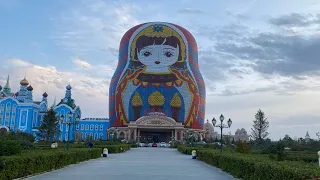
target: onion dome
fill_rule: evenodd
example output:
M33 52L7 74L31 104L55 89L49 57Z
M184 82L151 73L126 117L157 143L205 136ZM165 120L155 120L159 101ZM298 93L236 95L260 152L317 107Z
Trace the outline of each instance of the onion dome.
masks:
M20 83L22 86L26 86L30 84L29 83L26 79L26 77L24 77L24 79L20 81Z
M16 92L15 95L16 97L19 96L19 92Z
M71 90L72 88L70 84L66 86L67 91L68 90Z
M48 95L45 91L45 93L43 93L43 97L46 97L44 98L48 97Z
M0 92L2 90L2 86L0 84Z
M33 87L31 85L27 87L28 92L29 91L32 91L33 89Z

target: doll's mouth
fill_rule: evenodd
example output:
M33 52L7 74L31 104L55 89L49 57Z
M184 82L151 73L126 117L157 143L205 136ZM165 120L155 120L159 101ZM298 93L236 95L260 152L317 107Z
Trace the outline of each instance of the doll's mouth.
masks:
M155 64L160 64L160 61L155 61Z

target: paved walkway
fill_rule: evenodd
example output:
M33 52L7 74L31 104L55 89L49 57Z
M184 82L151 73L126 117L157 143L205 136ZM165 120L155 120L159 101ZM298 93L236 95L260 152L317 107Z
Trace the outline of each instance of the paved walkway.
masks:
M36 176L29 178L31 180L78 180L86 180L84 179L95 180L103 179L110 180L185 180L231 180L235 178L223 172L200 161L191 159L190 156L179 153L176 149L164 148L157 148L147 147L145 148L134 148L127 152L119 154L110 154L108 158L101 158L66 167L62 169Z

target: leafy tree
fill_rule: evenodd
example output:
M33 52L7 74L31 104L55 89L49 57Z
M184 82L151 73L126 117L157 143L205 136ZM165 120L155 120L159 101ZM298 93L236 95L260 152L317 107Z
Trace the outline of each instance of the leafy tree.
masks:
M40 127L39 126L39 131L38 135L44 140L54 140L57 134L61 132L60 131L58 127L58 118L56 113L53 109L53 107L51 107L48 112L44 115L43 120Z
M254 121L253 128L251 128L252 132L251 134L253 139L259 142L260 143L264 141L262 140L265 140L269 134L267 131L267 130L269 126L269 121L268 123L266 116L265 118L265 114L260 108L255 115L255 119Z

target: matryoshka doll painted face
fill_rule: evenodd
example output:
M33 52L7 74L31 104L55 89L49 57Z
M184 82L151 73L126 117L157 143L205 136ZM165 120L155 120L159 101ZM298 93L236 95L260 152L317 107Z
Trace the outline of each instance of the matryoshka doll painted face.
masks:
M144 72L150 73L155 72L169 72L169 66L170 66L177 62L177 61L179 57L179 46L178 42L175 37L169 37L167 41L167 38L147 38L147 39L151 44L153 40L153 44L142 47L137 48L137 55L138 59L142 64L146 66L146 70ZM144 40L146 40L146 37L144 37ZM144 44L140 44L140 46L142 45ZM163 42L160 41L163 40Z

